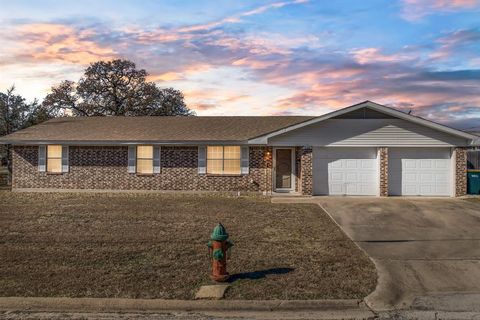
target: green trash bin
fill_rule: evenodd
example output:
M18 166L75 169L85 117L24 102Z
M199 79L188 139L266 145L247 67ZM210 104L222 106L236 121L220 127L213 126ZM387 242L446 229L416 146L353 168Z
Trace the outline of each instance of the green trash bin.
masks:
M467 172L467 193L470 194L480 194L480 171L471 171Z

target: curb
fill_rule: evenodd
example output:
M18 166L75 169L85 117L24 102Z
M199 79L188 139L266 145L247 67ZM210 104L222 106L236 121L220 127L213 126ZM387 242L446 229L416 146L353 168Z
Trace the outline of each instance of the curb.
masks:
M97 298L32 297L0 297L0 311L74 312L78 311L87 312L148 312L171 311L284 311L371 311L365 307L361 300L177 300L155 299Z

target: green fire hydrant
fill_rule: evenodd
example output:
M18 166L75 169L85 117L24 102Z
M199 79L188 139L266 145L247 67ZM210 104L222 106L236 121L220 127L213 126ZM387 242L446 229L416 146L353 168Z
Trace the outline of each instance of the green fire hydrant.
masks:
M226 281L229 277L227 270L227 254L229 250L233 245L233 243L227 239L229 236L224 226L220 222L215 227L210 237L210 240L207 245L209 249L209 254L212 260L212 273L210 278L215 281L222 282Z

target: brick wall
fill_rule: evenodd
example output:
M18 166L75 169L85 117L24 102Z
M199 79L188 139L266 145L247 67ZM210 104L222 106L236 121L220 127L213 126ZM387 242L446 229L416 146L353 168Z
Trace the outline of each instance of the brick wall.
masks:
M380 166L380 183L379 181L380 187L379 194L382 198L388 196L388 148L384 147L382 147L378 149L378 154Z
M301 152L300 161L301 175L300 173L301 181L301 193L304 195L313 195L313 153L311 147L304 147Z
M467 148L455 148L455 197L463 196L467 194Z
M7 167L4 167L0 166L0 186L4 186L9 185L9 173Z
M217 176L199 175L197 166L198 160L198 147L161 147L161 173L149 176L141 176L127 173L128 148L120 146L103 147L83 146L69 146L69 172L57 175L38 171L38 146L14 146L12 188L89 189L151 190L181 190L204 191L237 191L260 192L271 191L272 185L272 164L271 157L266 156L266 151L272 149L264 147L250 147L250 171L248 175L238 176Z
M295 191L301 193L302 191L302 186L301 171L302 173L301 161L302 157L303 149L302 147L296 147L295 150L295 174L296 178Z

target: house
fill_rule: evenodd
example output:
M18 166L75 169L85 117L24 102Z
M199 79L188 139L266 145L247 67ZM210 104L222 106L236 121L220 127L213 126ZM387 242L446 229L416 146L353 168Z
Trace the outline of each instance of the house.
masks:
M152 190L233 191L270 193L285 192L307 195L427 196L463 196L466 192L466 149L478 143L478 136L454 129L368 101L318 117L290 116L245 117L100 117L58 118L0 138L0 143L13 145L13 190Z

